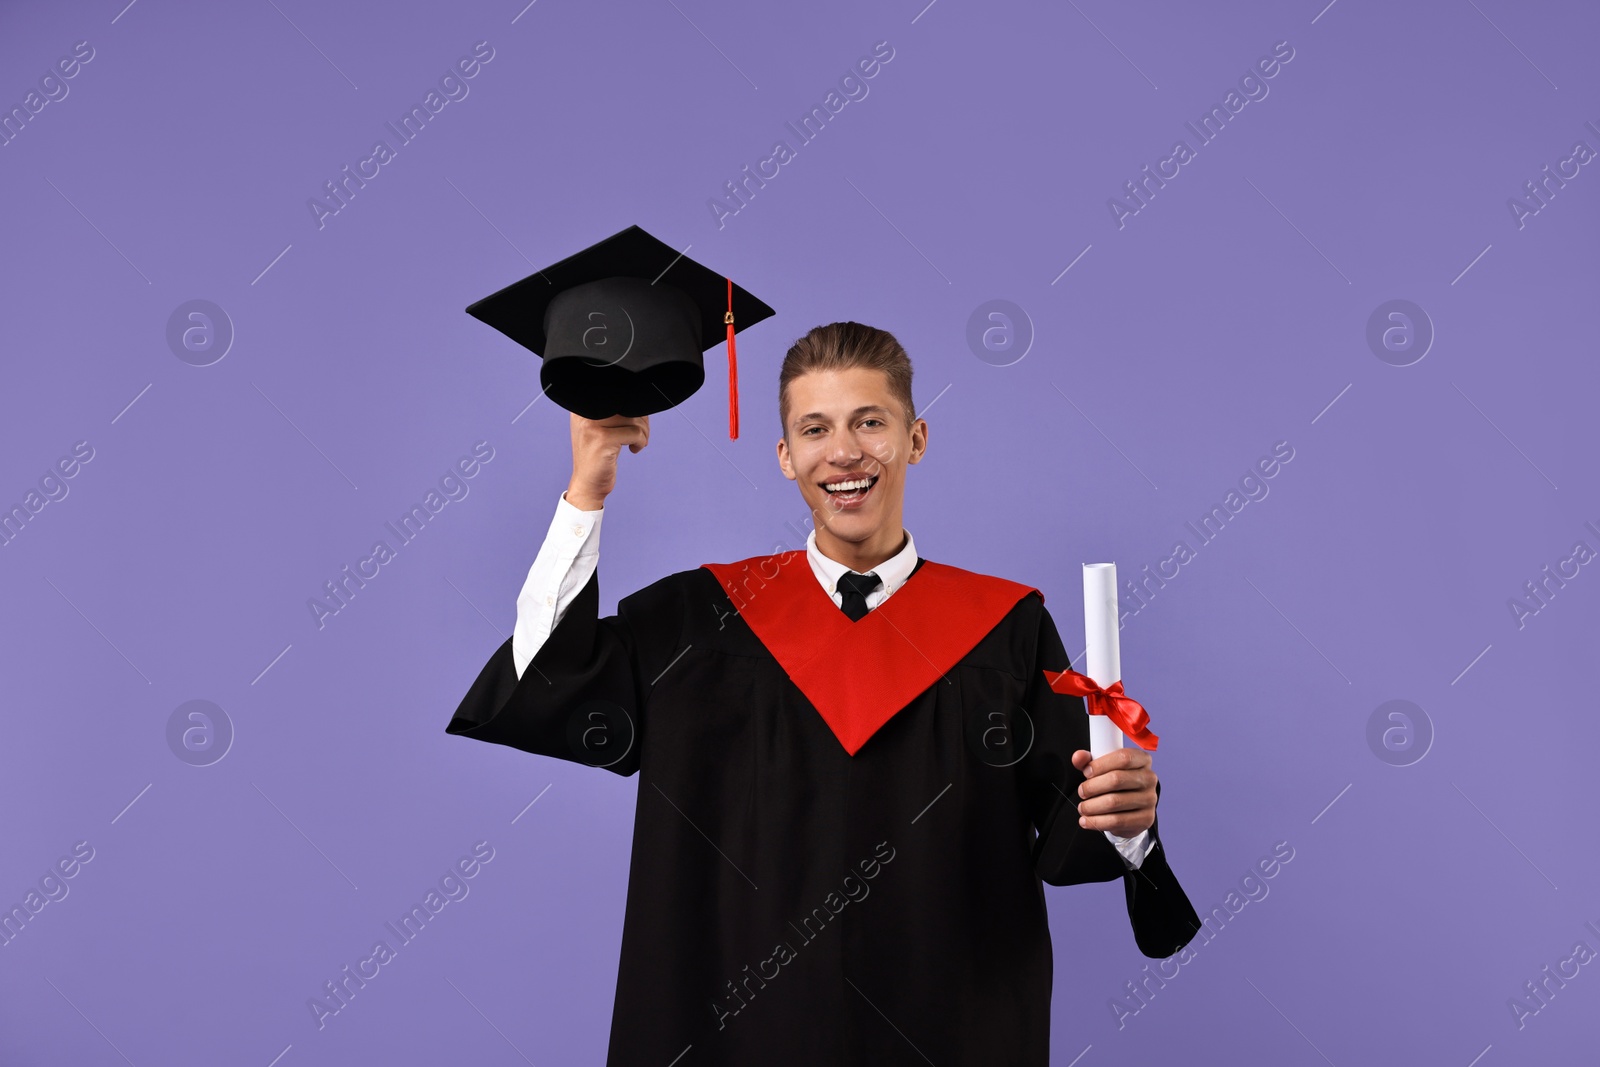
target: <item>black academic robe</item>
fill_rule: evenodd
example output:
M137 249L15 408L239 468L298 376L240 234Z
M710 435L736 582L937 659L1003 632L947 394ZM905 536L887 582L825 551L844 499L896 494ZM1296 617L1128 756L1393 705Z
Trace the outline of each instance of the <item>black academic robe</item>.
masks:
M1130 871L1102 831L1078 826L1072 752L1089 747L1083 698L1053 693L1043 676L1070 663L1039 591L1020 586L986 602L994 620L982 620L979 602L940 591L1012 584L924 560L899 591L859 622L850 623L812 576L802 551L748 561L780 561L733 586L726 565L675 573L621 600L616 616L598 618L598 576L591 577L519 681L509 639L493 654L455 713L446 732L639 776L632 856L608 1058L609 1067L731 1065L1047 1065L1053 956L1043 886L1122 879L1135 941L1147 957L1167 957L1187 943L1200 925L1157 836L1140 870ZM873 657L900 640L905 687L920 669L933 681L853 737L838 733L805 692L830 706L840 694L872 691L882 663L854 654L853 630L876 619ZM759 608L785 666L747 624ZM780 644L781 632L827 631L833 640Z

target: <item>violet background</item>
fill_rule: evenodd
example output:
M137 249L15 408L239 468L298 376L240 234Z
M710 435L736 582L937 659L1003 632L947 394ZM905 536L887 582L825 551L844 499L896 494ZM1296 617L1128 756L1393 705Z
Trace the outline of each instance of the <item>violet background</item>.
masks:
M1506 602L1600 524L1592 429L1600 172L1590 163L1519 229L1506 202L1581 139L1600 150L1599 13L1584 3L987 4L487 3L317 6L294 0L234 5L118 1L0 11L0 104L11 108L80 39L96 54L0 154L4 287L0 504L13 505L80 439L95 455L0 553L4 721L0 905L10 909L80 839L96 854L0 953L0 1063L17 1064L602 1063L610 1018L637 781L444 735L449 714L514 620L515 596L570 472L566 413L540 400L533 357L463 313L465 304L634 222L767 298L779 314L740 335L743 436L727 440L721 353L690 403L656 417L649 449L626 457L603 531L601 606L671 571L796 546L805 508L774 460L776 367L788 343L815 324L852 318L892 330L912 353L931 451L911 475L905 522L926 557L1037 584L1070 646L1082 648L1079 563L1153 564L1279 440L1295 458L1123 629L1124 677L1159 731L1163 838L1192 900L1207 912L1280 840L1295 859L1122 1028L1108 1004L1141 969L1116 884L1048 889L1056 953L1052 1059L1062 1063L1482 1064L1592 1062L1600 977L1589 965L1519 1030L1506 1001L1600 926L1600 868L1592 846L1595 646L1600 580L1588 565L1520 629ZM496 849L470 888L320 1030L306 1004L479 839ZM306 604L480 439L495 458L320 631ZM495 58L320 230L306 203L481 40ZM1120 230L1106 203L1284 39L1295 58ZM723 227L706 206L883 40L894 58ZM1396 368L1368 348L1368 316L1397 297L1422 306L1437 334L1425 359ZM236 332L225 358L197 368L168 348L167 318L192 298L219 304ZM167 745L173 710L196 698L220 705L237 735L219 763L189 766ZM1367 744L1368 718L1394 698L1418 704L1435 735L1423 759L1395 767ZM1035 336L1021 361L978 357L967 341L969 317L996 298L1021 306Z

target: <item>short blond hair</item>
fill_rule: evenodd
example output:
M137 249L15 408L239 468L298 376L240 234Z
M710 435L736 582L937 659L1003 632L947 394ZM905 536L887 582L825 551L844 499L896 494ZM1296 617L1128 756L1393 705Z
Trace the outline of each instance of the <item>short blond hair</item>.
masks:
M903 407L908 428L916 419L912 393L912 366L908 354L895 337L886 331L848 320L815 327L793 344L786 354L780 370L779 391L780 420L785 438L788 430L788 386L791 381L805 373L860 368L882 371L885 375L891 396Z

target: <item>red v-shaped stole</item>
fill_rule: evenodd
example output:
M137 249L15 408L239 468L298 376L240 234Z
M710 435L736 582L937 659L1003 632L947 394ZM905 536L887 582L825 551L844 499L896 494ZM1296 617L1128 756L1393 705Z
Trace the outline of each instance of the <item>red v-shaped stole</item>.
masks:
M721 583L738 613L820 714L848 753L853 756L879 728L941 677L988 634L1024 595L1039 591L1027 585L925 560L903 586L858 621L851 621L818 582L803 549L724 564L703 564Z

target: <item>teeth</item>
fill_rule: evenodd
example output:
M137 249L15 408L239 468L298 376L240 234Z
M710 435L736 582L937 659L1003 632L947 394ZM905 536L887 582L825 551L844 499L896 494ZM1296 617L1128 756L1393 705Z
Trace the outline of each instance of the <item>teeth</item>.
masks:
M869 478L845 482L831 483L825 487L827 491L836 493L843 492L849 492L854 490L867 488L873 480Z

